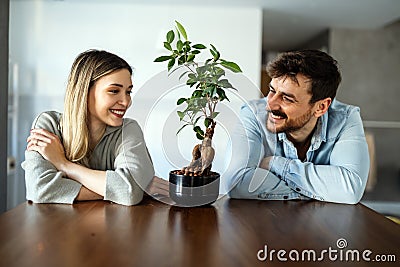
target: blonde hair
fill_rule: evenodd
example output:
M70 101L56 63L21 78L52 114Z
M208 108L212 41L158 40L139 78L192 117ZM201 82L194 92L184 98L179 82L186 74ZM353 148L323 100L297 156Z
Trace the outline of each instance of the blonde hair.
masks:
M88 110L88 94L90 89L98 79L114 71L122 69L127 69L132 75L132 69L126 61L116 55L105 51L97 50L89 50L78 55L73 64L69 75L64 102L64 111L60 122L61 126L64 147L66 158L70 161L78 163L88 167L88 160L91 152L89 145Z

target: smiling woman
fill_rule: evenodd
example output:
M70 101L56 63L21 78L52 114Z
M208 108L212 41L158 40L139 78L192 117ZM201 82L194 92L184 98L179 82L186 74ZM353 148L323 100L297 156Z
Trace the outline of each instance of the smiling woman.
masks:
M167 195L168 183L157 177L153 178L154 172L153 166L145 144L142 131L137 122L131 119L123 118L131 103L132 79L131 81L132 70L128 63L120 57L106 51L90 50L80 54L73 63L68 82L65 99L63 114L53 111L44 112L37 117L33 123L31 133L27 140L27 148L22 166L25 171L25 177L27 192L27 199L39 203L72 203L76 200L89 200L102 199L125 205L133 205L139 203L143 196L143 188L148 187L149 192Z

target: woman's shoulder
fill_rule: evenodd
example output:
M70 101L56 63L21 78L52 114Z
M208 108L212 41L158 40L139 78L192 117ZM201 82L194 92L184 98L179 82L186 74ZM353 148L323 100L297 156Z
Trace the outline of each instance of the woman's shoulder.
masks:
M137 129L141 130L141 128L139 124L135 119L129 118L124 118L122 127L125 128Z
M140 126L136 120L129 118L124 118L123 123L121 126L114 127L112 126L108 126L106 130L105 135L108 135L117 137L121 135L122 134L128 136L141 136L143 135L142 130Z
M44 129L50 131L54 133L60 131L60 125L61 113L60 113L56 111L47 111L40 113L35 119L32 124L32 129L37 128Z

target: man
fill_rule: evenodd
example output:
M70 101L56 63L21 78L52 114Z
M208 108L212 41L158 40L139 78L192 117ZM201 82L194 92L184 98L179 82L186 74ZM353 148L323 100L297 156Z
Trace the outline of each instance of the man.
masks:
M332 202L354 204L360 201L364 191L369 171L369 156L359 108L334 100L341 78L336 61L326 53L316 50L299 51L283 53L268 65L267 70L271 80L267 97L250 102L241 109L241 127L238 127L232 137L232 161L227 173L231 178L231 190L228 195L233 198L276 199L280 200L293 199L313 199Z

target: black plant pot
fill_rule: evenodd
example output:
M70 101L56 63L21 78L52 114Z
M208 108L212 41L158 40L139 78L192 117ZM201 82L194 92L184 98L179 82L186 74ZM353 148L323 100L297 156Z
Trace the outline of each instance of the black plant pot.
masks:
M220 174L216 173L215 172L208 176L189 176L185 175L175 174L175 171L171 171L169 174L169 193L172 200L176 202L176 205L185 207L202 206L211 204L216 201L219 195Z

